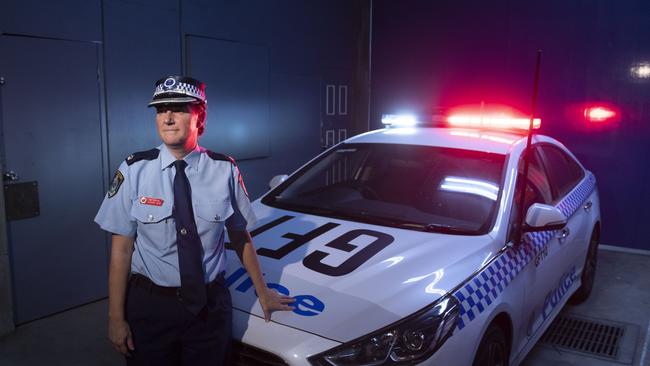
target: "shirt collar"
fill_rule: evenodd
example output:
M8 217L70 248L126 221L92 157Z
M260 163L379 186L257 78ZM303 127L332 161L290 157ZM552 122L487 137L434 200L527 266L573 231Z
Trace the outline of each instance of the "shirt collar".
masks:
M171 153L165 144L161 144L158 148L160 150L161 170L164 170L172 164L177 160L175 156ZM199 161L201 153L204 149L197 144L195 148L183 158L189 167L195 170L198 170Z

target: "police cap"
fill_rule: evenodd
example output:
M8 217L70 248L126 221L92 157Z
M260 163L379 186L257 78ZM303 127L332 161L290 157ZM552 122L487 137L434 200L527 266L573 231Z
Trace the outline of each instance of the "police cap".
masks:
M148 108L159 104L182 103L206 103L207 101L205 95L205 84L202 82L193 78L184 76L169 76L159 79L156 83L155 89L152 100L148 105Z

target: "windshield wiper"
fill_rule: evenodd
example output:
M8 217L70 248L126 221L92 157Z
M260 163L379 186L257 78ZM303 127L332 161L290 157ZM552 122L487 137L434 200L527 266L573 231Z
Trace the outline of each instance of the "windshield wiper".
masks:
M349 215L348 217L368 223L405 229L416 230L431 232L435 232L447 234L455 234L470 235L475 234L475 231L454 227L449 225L435 224L425 224L408 222L382 217L370 215L362 211L357 215Z
M448 234L474 234L476 231L456 227L448 225L430 223L430 224L423 225L425 231L436 232Z

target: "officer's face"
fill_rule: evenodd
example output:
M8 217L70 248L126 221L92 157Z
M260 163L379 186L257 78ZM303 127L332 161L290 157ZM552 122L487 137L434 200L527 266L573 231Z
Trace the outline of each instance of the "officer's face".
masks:
M178 148L182 147L191 148L196 145L198 138L198 130L197 126L198 116L198 110L189 104L165 104L156 106L156 122L159 135L165 145Z

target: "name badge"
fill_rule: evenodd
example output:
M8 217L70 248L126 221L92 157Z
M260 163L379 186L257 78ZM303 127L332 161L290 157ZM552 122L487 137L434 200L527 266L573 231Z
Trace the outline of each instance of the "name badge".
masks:
M164 200L159 198L148 197L143 196L140 198L140 202L141 204L157 206L162 206L164 202Z

